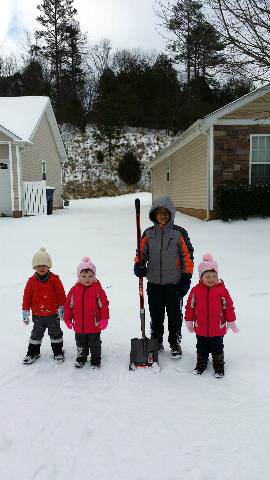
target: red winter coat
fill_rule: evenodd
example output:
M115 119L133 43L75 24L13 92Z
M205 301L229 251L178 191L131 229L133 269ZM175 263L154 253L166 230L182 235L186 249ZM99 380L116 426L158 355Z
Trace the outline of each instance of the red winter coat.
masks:
M100 283L97 279L91 286L86 287L79 283L72 287L67 298L64 309L64 319L66 323L70 323L73 319L73 327L76 333L97 333L101 331L100 324L100 320L109 320L109 309L108 307L109 303L106 294L102 288Z
M34 275L28 280L24 290L22 309L25 310L32 310L32 315L41 316L50 316L58 313L59 306L63 306L65 304L66 298L65 292L61 281L59 277L51 272L50 273L48 280L43 282Z
M226 332L226 322L232 322L236 320L233 303L228 291L225 287L223 281L221 281L212 287L207 287L200 281L190 292L186 306L185 317L185 321L194 321L194 330L197 335L209 337L218 336L224 336Z

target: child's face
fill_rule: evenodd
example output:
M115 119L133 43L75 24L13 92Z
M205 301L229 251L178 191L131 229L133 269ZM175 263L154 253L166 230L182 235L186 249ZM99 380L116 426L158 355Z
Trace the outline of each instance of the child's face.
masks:
M79 282L85 286L89 286L94 283L95 279L94 272L88 269L89 270L82 270L79 277Z
M170 213L166 208L160 207L155 210L155 216L158 224L165 226L169 221L171 217Z
M35 269L38 275L46 275L48 273L49 269L46 265L39 265L35 267Z
M216 272L214 271L206 271L208 272L204 272L201 278L202 283L208 287L212 287L214 285L218 283L218 276Z

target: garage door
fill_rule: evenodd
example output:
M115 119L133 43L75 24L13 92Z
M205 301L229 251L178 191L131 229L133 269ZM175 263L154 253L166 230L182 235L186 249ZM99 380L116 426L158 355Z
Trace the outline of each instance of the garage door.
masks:
M3 214L8 215L12 215L11 193L10 182L10 175L9 160L6 160L0 159L0 215Z

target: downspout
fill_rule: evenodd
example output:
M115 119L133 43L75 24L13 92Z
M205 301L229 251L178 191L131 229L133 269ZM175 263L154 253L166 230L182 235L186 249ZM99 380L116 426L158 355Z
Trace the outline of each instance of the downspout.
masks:
M211 219L210 216L210 212L213 208L213 125L210 125L207 131L203 129L201 125L199 125L199 129L200 133L206 135L208 140L208 168L207 189L207 215L205 219L205 221L209 221Z

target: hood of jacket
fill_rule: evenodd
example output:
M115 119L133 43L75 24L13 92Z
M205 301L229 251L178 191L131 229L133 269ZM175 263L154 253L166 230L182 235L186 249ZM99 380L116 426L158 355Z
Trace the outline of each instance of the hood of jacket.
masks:
M166 208L170 213L171 217L169 221L166 225L166 227L171 227L174 223L175 216L176 210L174 205L170 197L166 196L164 197L160 197L156 199L153 203L151 208L149 212L149 219L153 222L155 226L159 226L159 225L156 221L154 214L154 210L161 207Z

